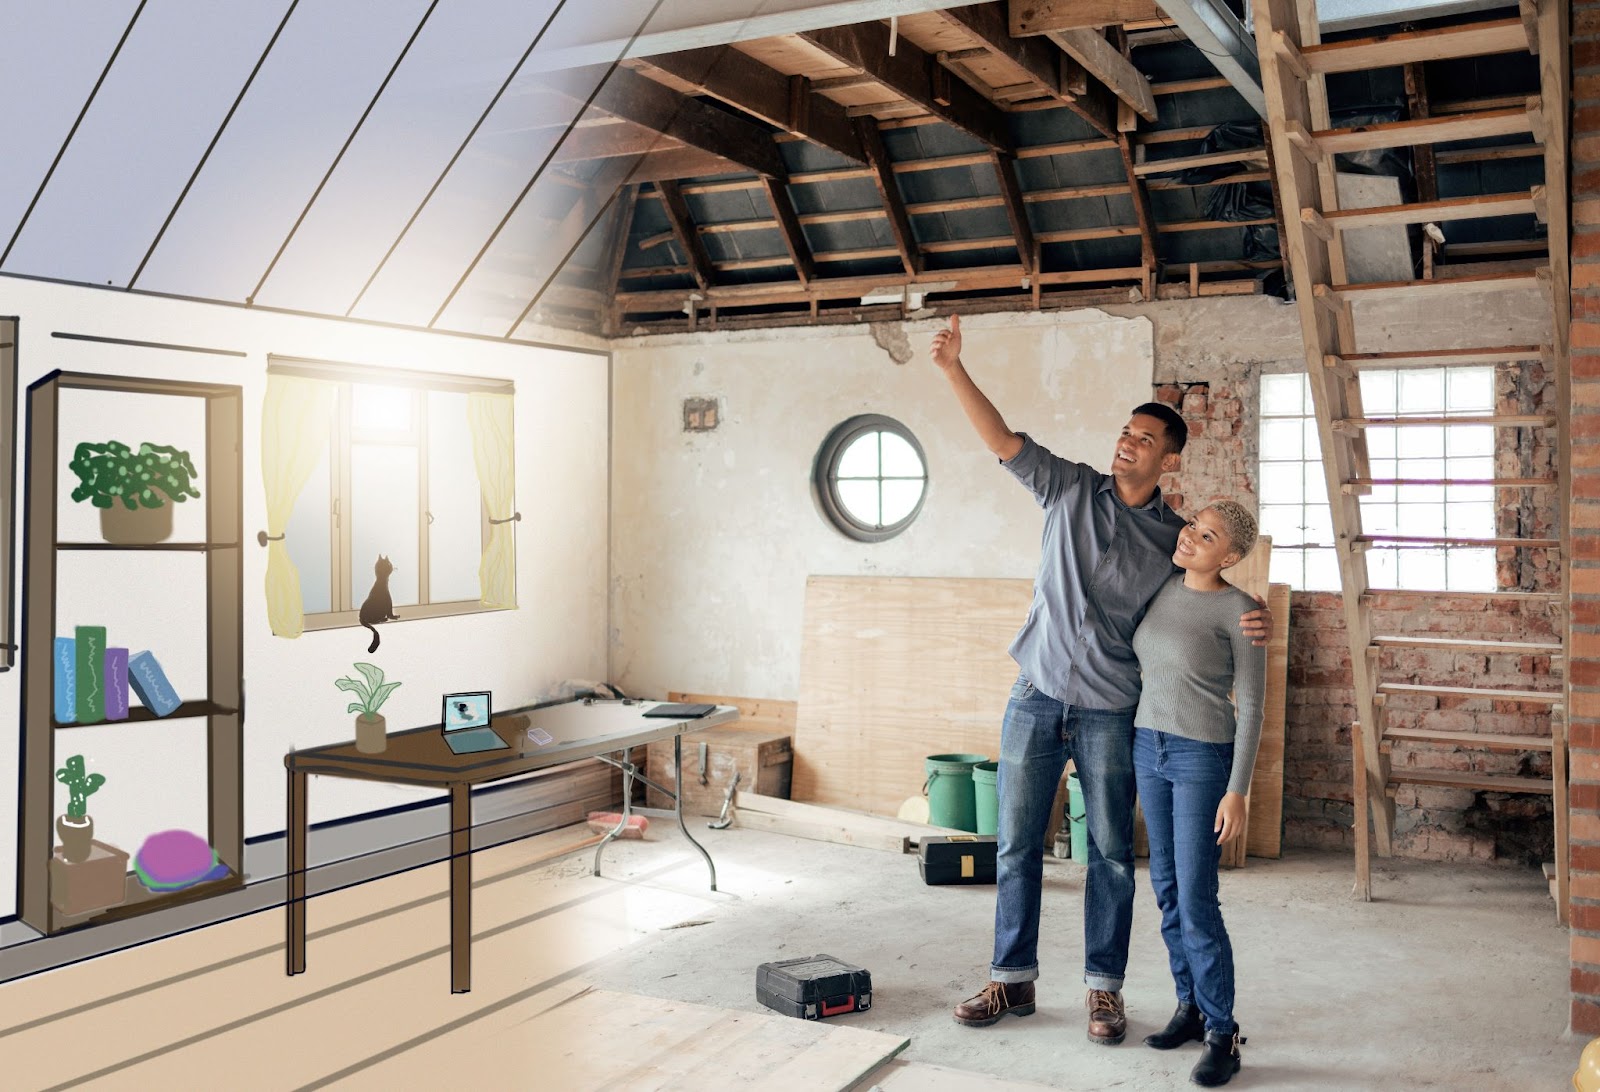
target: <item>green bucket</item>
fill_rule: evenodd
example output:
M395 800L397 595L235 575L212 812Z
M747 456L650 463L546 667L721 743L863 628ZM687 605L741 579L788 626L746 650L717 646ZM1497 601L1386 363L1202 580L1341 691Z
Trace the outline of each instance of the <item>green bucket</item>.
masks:
M979 754L942 754L926 757L925 762L926 779L925 790L929 801L930 821L932 825L972 832L976 832L976 809L973 778L973 767L987 760L987 756Z
M975 802L975 833L982 835L993 835L997 833L998 817L998 801L997 790L998 762L988 761L977 763L972 770L972 779Z
M1068 784L1068 820L1070 827L1071 859L1077 863L1088 864L1086 812L1083 795L1078 775L1072 772L1067 778Z

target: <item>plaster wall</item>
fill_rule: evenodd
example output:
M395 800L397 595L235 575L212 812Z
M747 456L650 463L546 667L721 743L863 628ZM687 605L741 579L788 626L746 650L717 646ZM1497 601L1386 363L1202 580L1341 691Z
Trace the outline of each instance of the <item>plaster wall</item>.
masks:
M248 701L244 746L244 819L247 838L276 833L284 824L284 753L352 738L346 695L332 685L355 661L372 659L401 684L383 708L392 728L437 723L441 692L489 688L499 708L558 694L567 680L600 680L606 671L608 365L603 355L10 279L0 280L0 314L19 316L19 439L26 426L26 386L54 369L230 383L243 388L244 666ZM253 541L265 524L259 434L268 353L385 367L510 379L516 384L516 428L518 609L451 618L389 622L379 652L367 656L368 632L360 628L309 632L292 641L272 636L263 591L267 553ZM205 831L202 721L159 721L57 730L57 758L80 752L109 779L92 801L98 837L135 852L148 832L173 826ZM314 824L428 797L424 791L325 778L313 780L308 810ZM0 815L18 815L21 683L26 649L14 670L0 674ZM124 586L84 586L63 587L57 632L121 617L131 592ZM180 592L141 618L155 650L174 647L203 614ZM118 432L161 427L160 418L120 419L130 405L108 400L93 424L132 444L151 437ZM240 351L239 357L54 338L55 332ZM16 839L0 837L0 878L16 876ZM14 885L0 880L0 918L16 912ZM19 456L17 488L20 545L26 481ZM78 438L63 432L64 460ZM190 670L175 651L174 676ZM22 563L19 557L16 600L20 612Z

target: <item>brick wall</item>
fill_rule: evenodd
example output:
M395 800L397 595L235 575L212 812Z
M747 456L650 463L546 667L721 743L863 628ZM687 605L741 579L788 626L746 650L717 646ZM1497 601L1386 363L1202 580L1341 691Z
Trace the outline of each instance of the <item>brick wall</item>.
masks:
M1571 849L1571 1022L1574 1032L1600 1034L1600 446L1594 442L1600 437L1600 0L1574 0L1571 10L1573 105L1570 152L1572 193L1571 298L1571 503L1570 698L1569 702Z

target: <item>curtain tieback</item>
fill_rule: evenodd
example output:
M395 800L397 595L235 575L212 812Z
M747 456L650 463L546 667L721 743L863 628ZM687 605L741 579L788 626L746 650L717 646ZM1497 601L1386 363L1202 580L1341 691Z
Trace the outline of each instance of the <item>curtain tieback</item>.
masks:
M522 517L520 512L515 512L512 517L508 517L504 519L490 519L489 522L491 525L502 524L516 521L520 521Z
M282 534L275 536L270 536L264 531L259 531L256 537L259 545L265 549L270 541L281 541L285 539L286 535Z

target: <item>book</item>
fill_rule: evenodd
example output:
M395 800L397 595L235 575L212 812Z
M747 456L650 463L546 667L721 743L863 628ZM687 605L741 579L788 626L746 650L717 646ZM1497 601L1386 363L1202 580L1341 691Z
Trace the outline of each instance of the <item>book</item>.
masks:
M106 649L104 662L105 692L105 720L126 720L129 710L129 692L128 671L129 649L112 647Z
M54 641L54 695L53 708L55 722L68 724L76 722L76 657L74 638L58 637Z
M102 626L78 626L75 630L77 671L76 676L76 701L77 719L79 723L95 723L103 720L105 713L105 665L106 629Z
M180 701L160 665L148 650L143 650L131 656L128 662L128 679L130 687L153 714L159 717L168 715L179 706Z

